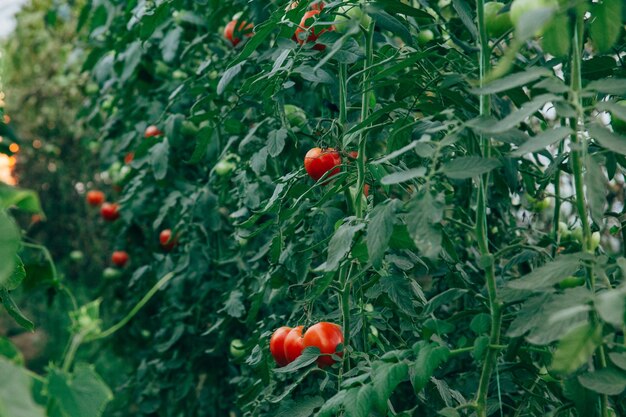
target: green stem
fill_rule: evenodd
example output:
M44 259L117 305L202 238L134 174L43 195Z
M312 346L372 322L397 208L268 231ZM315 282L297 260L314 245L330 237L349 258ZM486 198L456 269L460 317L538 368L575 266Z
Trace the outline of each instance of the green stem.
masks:
M591 231L584 192L583 169L587 146L585 136L584 109L580 93L582 89L582 62L581 51L583 47L581 37L584 32L584 15L578 14L573 33L571 69L571 102L577 112L577 116L571 119L570 123L574 130L572 137L572 167L575 185L576 205L581 222L583 233L583 240L582 245L585 252L593 253L591 238ZM600 398L601 416L608 417L608 396L603 394ZM586 266L588 285L591 290L595 291L595 275L590 266ZM602 369L607 366L603 346L599 346L596 361Z
M62 369L65 372L69 372L72 364L76 355L78 349L84 340L85 336L84 331L73 336L67 353L65 356Z
M370 69L373 63L373 54L374 20L372 20L369 25L366 32L365 61L364 65L361 104L361 123L368 118L370 111L370 73ZM366 174L365 169L367 132L364 128L359 135L358 153L356 162L357 166L357 185L354 199L355 213L357 219L363 218L363 193Z
M487 226L487 203L489 175L485 174L480 179L478 190L478 198L476 214L476 236L481 255L484 259L488 260L488 264L485 268L485 278L491 317L490 345L484 360L475 400L476 406L476 413L478 417L487 417L487 403L490 380L497 361L498 348L494 350L493 346L499 345L501 332L502 306L497 298L496 278L494 260L489 249ZM478 18L480 57L479 61L480 73L480 87L484 84L486 75L490 68L490 61L491 51L486 28L484 10L484 0L478 0L476 5ZM491 114L491 103L488 95L480 95L480 116ZM481 136L480 141L482 157L487 157L491 156L491 144L489 138Z
M170 272L160 279L133 308L122 320L108 329L98 334L86 339L86 341L91 341L101 339L108 337L125 326L148 302L163 286L173 278L174 273Z
M554 179L554 188L555 202L553 220L553 234L554 244L552 248L552 255L553 259L556 256L559 244L559 237L558 230L559 232L560 214L561 204L560 193L560 189L561 169L557 167ZM558 149L558 155L561 155L564 151L564 142L560 141Z

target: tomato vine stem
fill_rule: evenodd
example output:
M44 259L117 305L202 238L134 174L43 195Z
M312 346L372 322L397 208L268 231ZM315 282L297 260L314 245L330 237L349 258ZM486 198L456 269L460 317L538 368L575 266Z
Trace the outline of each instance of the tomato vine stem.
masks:
M497 298L497 294L494 259L490 252L489 247L487 229L487 204L489 180L489 174L484 174L479 179L477 208L476 213L476 236L480 252L483 259L488 261L484 268L490 310L491 326L489 345L484 361L479 381L478 390L475 399L477 417L487 417L487 408L488 390L491 376L496 365L498 350L492 347L499 345L501 332L502 306ZM490 68L490 62L491 50L487 33L484 9L484 0L477 0L477 8L479 39L479 64L480 86L482 87L485 82L486 75ZM479 108L481 117L491 113L491 104L489 96L482 93L479 97ZM480 144L482 156L488 159L491 155L491 147L490 138L480 135Z

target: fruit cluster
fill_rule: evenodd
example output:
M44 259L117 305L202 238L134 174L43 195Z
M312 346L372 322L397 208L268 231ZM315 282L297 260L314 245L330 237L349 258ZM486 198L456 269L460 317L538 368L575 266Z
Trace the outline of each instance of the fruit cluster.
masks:
M317 360L317 364L321 367L329 366L335 363L331 355L342 356L342 352L337 351L338 346L344 343L344 337L341 327L333 323L327 322L321 322L309 327L303 335L304 325L293 328L285 326L281 327L274 332L270 340L270 351L278 366L285 366L294 361L300 356L305 348L310 347L317 347L322 355Z

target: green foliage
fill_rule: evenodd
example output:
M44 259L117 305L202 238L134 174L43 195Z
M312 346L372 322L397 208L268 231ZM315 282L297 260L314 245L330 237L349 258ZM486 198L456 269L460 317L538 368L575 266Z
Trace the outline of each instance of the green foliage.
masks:
M112 386L117 394L104 413L111 416L296 416L525 415L608 416L609 408L626 415L624 341L626 298L624 289L623 174L626 167L626 137L600 118L599 112L610 111L614 120L626 120L620 101L626 94L625 64L619 55L626 47L620 1L538 2L516 0L511 13L516 29L489 40L482 2L354 1L329 2L312 23L317 35L352 5L370 16L300 45L291 39L311 1L285 8L287 2L207 1L176 0L167 2L95 0L81 6L77 34L71 33L74 51L66 50L59 62L72 63L70 86L93 86L67 128L72 137L98 131L99 168L106 172L93 185L116 188L110 195L121 207L121 219L109 224L88 223L117 248L130 252L131 265L100 287L101 300L73 310L70 348L61 370L53 366L46 378L49 416L100 415L111 397L108 389L90 367L71 367L78 347L88 340L124 361ZM325 319L343 326L345 345L332 367L318 368L319 351L310 347L290 365L276 369L268 349L268 338L278 326L311 325ZM340 172L313 182L301 168L306 151L315 146L336 148L342 159ZM221 35L225 24L235 18L255 23L254 34L235 47ZM51 27L63 27L57 2L39 15ZM180 238L171 250L159 245L159 233L167 227ZM242 340L246 357L229 355L233 338ZM560 284L571 276L584 278L585 286L562 288ZM16 258L18 235L7 243L11 260ZM154 124L163 134L146 138L145 128ZM24 59L14 45L10 53L16 63ZM23 21L16 36L30 33ZM101 257L97 247L79 249Z

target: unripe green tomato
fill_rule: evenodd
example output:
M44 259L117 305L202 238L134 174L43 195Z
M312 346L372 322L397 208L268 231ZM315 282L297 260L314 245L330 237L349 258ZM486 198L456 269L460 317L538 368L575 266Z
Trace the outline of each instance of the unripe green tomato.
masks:
M131 171L131 168L127 165L123 165L125 166L122 166L119 172L119 176L118 177L117 182L121 182L125 180L128 175Z
M187 78L188 76L189 75L185 72L180 70L176 70L172 73L172 77L176 80L183 80Z
M233 339L230 344L230 354L234 359L238 359L244 356L245 354L245 347L243 343L240 339Z
M558 0L514 0L511 6L510 15L511 20L514 26L517 27L523 15L529 12L542 8L552 8L556 9L559 7Z
M582 277L570 276L566 278L559 282L559 287L562 289L573 288L578 287L584 284L586 280Z
M93 141L88 143L88 148L92 154L95 154L99 152L100 148L100 143L98 142Z
M160 77L166 77L170 74L170 70L169 66L162 61L157 61L155 67L155 74Z
M108 98L104 100L101 106L101 109L105 111L108 111L112 109L113 105L113 100L112 98Z
M417 37L418 44L420 45L424 45L428 43L434 39L434 34L430 29L427 29L420 31Z
M285 104L284 107L285 115L291 127L301 127L307 124L307 117L305 111L301 108L297 106L289 104Z
M509 12L499 14L500 10L505 6L504 3L496 2L488 2L484 4L485 23L488 35L494 38L499 38L512 28L511 16Z
M173 19L175 23L179 25L183 22L182 18L182 14L181 12L176 10L172 14Z
M374 311L374 306L370 303L366 304L365 304L363 308L364 310L365 311L370 313Z
M92 95L98 93L100 90L98 84L97 84L93 82L89 82L86 86L85 90L88 95Z
M214 169L216 174L219 176L225 176L229 174L237 168L236 164L232 162L224 160L221 160L216 164Z
M186 136L195 136L198 132L199 129L193 122L186 120L182 123L181 129L181 133Z
M337 10L337 14L335 18L334 25L335 31L342 34L348 32L351 26L352 22L358 22L358 24L366 28L371 24L371 17L363 11L360 3L355 5L348 5L342 6Z
M122 272L114 268L108 267L104 269L103 274L103 278L108 279L116 279L122 276Z
M612 116L611 120L611 124L613 128L614 131L619 133L626 134L626 121L625 121L614 116ZM621 106L626 107L626 100L621 100L616 103Z
M591 236L591 250L594 251L598 248L600 243L601 237L600 232L596 231L597 232L593 232Z
M379 332L377 328L371 325L370 326L370 330L371 334L375 337L377 337L379 336Z
M580 243L582 243L583 239L583 232L581 227L579 226L575 228L574 228L571 233L571 237L576 240Z
M151 332L148 330L147 329L143 329L142 331L141 329L141 336L144 338L149 338L151 336Z
M78 250L73 250L69 255L70 259L75 262L79 262L83 260L84 259L84 255L82 251Z
M558 227L558 231L560 235L564 238L570 237L571 233L567 224L563 222L559 222Z

